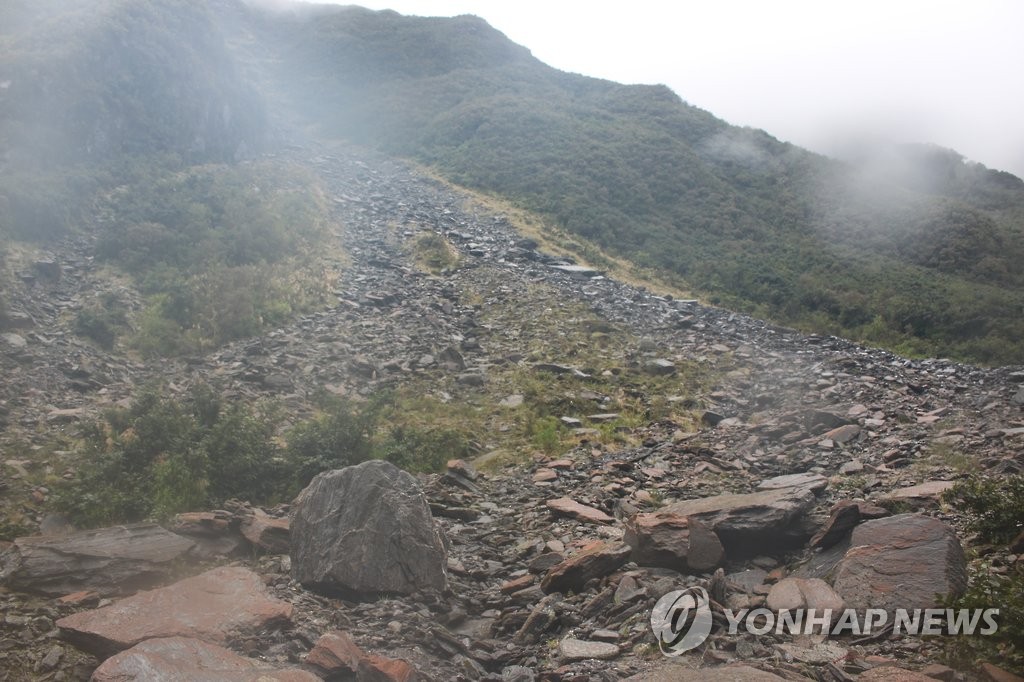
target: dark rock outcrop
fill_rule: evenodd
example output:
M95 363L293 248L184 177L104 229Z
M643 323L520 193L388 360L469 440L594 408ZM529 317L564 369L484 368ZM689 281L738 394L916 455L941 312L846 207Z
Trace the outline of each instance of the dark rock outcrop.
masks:
M435 525L426 499L415 478L386 461L371 461L317 475L295 500L291 528L291 556L293 577L308 588L329 593L343 593L359 595L402 594L425 590L443 590L447 585L445 545L440 531Z

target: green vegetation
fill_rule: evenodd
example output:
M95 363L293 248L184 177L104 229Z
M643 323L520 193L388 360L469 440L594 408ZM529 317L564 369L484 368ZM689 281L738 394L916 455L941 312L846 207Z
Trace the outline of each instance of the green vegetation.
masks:
M424 271L434 274L440 274L448 270L454 269L459 263L458 251L442 235L432 232L423 232L414 238L411 250L414 262Z
M949 603L950 608L977 609L999 608L998 631L991 636L959 637L946 643L946 656L954 663L970 665L989 660L1016 672L1024 672L1024 571L1019 562L1006 568L996 568L990 559L975 559L970 566L970 585L964 596ZM1024 530L1024 475L1013 475L997 479L973 476L959 483L944 494L944 499L967 513L968 528L977 533L979 541L1003 544L1010 542Z
M139 331L131 343L145 355L162 355L205 350L231 340L252 335L322 304L326 291L326 260L323 256L328 223L327 208L317 181L300 169L279 164L259 163L234 166L198 166L176 173L156 173L107 194L100 211L111 217L102 224L97 251L100 258L129 272L147 298L147 308L138 323Z
M1014 176L967 163L955 152L927 147L897 148L886 173L870 173L871 157L860 166L838 163L776 140L761 131L736 128L684 102L663 86L626 86L559 72L544 65L477 18L427 19L345 8L266 27L265 41L286 44L282 76L291 92L311 107L306 113L324 130L421 160L455 183L508 197L609 251L683 280L714 302L808 329L846 335L915 355L938 354L993 363L1024 362L1024 274L1017 265L1024 256L1024 183Z
M324 400L321 414L290 427L283 414L271 404L226 404L208 387L200 384L182 399L164 397L159 386L150 386L126 409L113 410L85 430L78 456L80 462L73 480L55 482L54 505L80 526L88 527L153 518L166 518L183 511L210 508L234 497L265 505L291 499L320 471L352 465L373 458L382 458L410 471L438 471L449 458L465 456L470 450L464 435L452 429L425 428L395 420L394 398L384 394L358 406L335 399Z
M977 533L981 542L1008 543L1024 531L1024 475L1013 475L995 479L979 476L974 476L959 482L944 494L944 500L967 512L970 530Z

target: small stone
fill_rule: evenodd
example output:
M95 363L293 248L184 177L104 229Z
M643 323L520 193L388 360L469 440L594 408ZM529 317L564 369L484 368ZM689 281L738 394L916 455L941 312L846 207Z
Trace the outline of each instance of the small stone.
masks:
M556 513L573 517L582 522L598 524L605 524L615 522L614 518L599 510L579 503L567 497L547 501L546 506L551 510Z
M831 430L824 434L824 438L832 441L838 444L844 444L856 438L861 432L861 427L857 425L849 424Z
M618 646L612 643L602 642L585 641L573 638L566 638L560 641L559 650L562 658L568 662L591 659L599 659L603 660L615 658L621 654Z

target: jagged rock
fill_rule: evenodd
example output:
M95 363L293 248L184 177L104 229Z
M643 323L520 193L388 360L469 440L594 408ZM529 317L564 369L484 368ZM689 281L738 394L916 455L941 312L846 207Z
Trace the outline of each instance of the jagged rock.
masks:
M669 568L685 573L691 571L703 572L714 568L720 564L724 557L724 549L717 535L695 517L686 517L668 512L656 512L648 514L638 514L625 524L624 540L632 549L632 560L639 565Z
M240 525L240 530L243 536L254 546L273 554L288 554L290 541L290 521L286 518L274 518L259 509L253 509L251 514L243 518Z
M37 536L19 538L1 558L0 580L15 589L55 596L86 590L105 595L119 594L155 584L168 575L174 562L193 549L193 542L152 523L104 528L57 537Z
M663 508L660 512L681 517L694 517L716 533L729 556L744 556L798 546L806 540L810 534L800 523L802 517L815 504L815 495L808 487L787 487L746 494L729 494L673 503Z
M320 678L312 673L293 668L279 670L264 662L242 657L226 648L196 639L183 637L167 637L147 640L106 660L92 675L91 682L172 682L187 680L220 680L236 682L317 682Z
M416 672L412 665L402 659L394 659L376 655L368 655L360 660L357 672L357 682L413 682L416 678Z
M615 522L614 518L595 508L584 505L573 500L570 498L565 497L547 501L546 506L554 512L560 514L575 518L581 522L599 524L605 524Z
M627 562L632 551L628 545L603 541L595 541L586 546L579 552L551 568L542 580L541 587L545 593L558 592L580 591L589 580L606 576L619 568Z
M57 621L62 637L90 653L101 656L127 649L145 640L169 637L187 637L220 644L237 631L263 628L290 620L292 605L270 597L260 577L248 569L237 567L220 567L162 588L136 594L102 608L73 614Z
M365 594L406 594L421 590L444 590L447 584L447 555L440 531L435 525L426 499L416 479L388 462L370 461L354 466L318 474L293 503L291 531L291 553L293 577L307 587L319 591Z
M936 596L960 596L967 587L966 561L963 550L953 529L941 521L923 515L904 514L862 523L852 532L851 545L835 570L834 588L851 608L931 608L937 606Z
M830 516L823 527L812 537L809 543L812 548L826 549L835 545L844 539L851 530L860 522L861 517L859 505L848 500L842 500L831 508Z
M341 631L331 631L321 636L304 659L305 664L312 667L329 679L336 677L354 676L358 670L359 662L365 655L348 633Z
M616 644L602 642L586 641L570 637L566 637L559 642L559 652L563 660L568 662L591 659L610 659L618 657L622 653Z
M321 636L304 660L305 664L315 670L327 680L344 680L353 679L359 682L410 682L416 678L415 669L406 661L368 654L362 650L345 631L332 631Z
M1011 399L1012 403L1016 405L1024 405L1024 388L1020 389Z

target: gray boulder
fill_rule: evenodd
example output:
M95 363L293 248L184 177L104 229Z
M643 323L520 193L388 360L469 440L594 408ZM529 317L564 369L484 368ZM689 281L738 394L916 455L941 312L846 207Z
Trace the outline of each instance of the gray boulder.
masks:
M384 461L369 461L358 465L318 474L295 500L292 511L290 551L293 577L308 588L321 592L354 596L382 594L407 594L417 591L438 591L446 589L446 548L440 529L435 526L424 494L413 476Z
M800 546L814 533L805 517L806 513L816 502L815 494L809 486L794 486L764 490L747 494L728 494L678 502L661 509L658 513L678 517L695 519L716 533L729 557L742 557L764 552L771 552Z
M129 592L156 584L166 578L174 568L174 562L188 553L194 546L193 541L170 532L155 524L141 524L89 530L59 537L36 536L19 538L0 559L0 581L15 589L55 596L87 590L106 596Z

